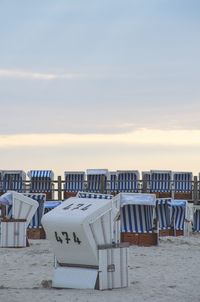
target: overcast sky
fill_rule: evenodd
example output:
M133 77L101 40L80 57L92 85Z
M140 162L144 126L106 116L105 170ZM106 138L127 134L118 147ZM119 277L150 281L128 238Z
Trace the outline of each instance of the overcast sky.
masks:
M60 175L66 170L84 170L88 168L129 169L147 170L155 169L188 170L197 174L200 170L199 156L200 152L200 41L199 37L200 29L200 2L196 0L93 0L77 1L60 0L54 1L0 0L0 105L1 110L0 125L0 156L2 169L51 169Z

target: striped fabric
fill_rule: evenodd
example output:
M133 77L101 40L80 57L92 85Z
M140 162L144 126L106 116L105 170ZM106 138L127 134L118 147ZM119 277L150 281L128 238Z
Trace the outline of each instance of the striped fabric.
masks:
M117 171L118 177L118 191L121 192L138 192L138 188L139 172L137 171Z
M118 189L117 174L117 172L110 172L110 192L113 193L117 193Z
M193 215L193 231L196 232L200 232L200 208L196 209L195 208Z
M52 191L52 187L53 173L51 170L32 170L28 173L28 177L29 175L31 181L30 186L30 192L35 193L51 192Z
M28 227L29 228L40 228L42 227L41 223L41 219L44 214L44 204L46 200L46 194L36 194L26 193L24 195L35 200L39 203L39 206Z
M121 217L121 232L126 232L145 233L151 233L153 229L153 209L154 207L147 205L135 205L129 204L131 205L126 205L121 208L120 219Z
M173 205L171 209L171 227L175 229L176 230L184 230L184 224L186 212L186 208L182 206L175 206Z
M2 183L3 187L3 192L6 192L10 190L14 191L23 192L25 187L25 184L23 183L25 180L25 173L21 171L17 172L17 171L12 173L4 172L3 177Z
M64 190L67 192L74 192L83 191L84 189L85 173L83 172L70 172L66 171L65 174L65 179Z
M156 199L156 217L159 222L159 229L162 230L170 229L170 221L171 223L170 214L170 209L169 204L171 201L171 199L164 198L162 199Z
M171 171L165 171L167 172L162 171L162 172L151 171L151 192L171 192Z
M105 192L107 187L107 176L103 174L90 174L92 175L87 175L87 190L88 192L99 193Z
M175 172L173 175L174 190L175 192L188 193L192 192L192 178L193 176L191 172Z
M79 198L87 198L102 199L112 199L113 197L112 195L106 194L100 194L85 192L78 192L78 194L76 196Z

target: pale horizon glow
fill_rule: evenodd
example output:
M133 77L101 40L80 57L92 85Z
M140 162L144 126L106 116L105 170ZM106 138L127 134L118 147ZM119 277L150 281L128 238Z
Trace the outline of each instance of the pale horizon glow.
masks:
M116 134L112 135L106 134L65 134L61 133L33 134L35 133L29 134L5 135L0 135L0 149L4 148L21 147L28 147L35 146L41 147L69 145L94 144L119 144L142 145L173 146L193 146L200 147L200 130L169 130L145 129L141 129L128 133Z

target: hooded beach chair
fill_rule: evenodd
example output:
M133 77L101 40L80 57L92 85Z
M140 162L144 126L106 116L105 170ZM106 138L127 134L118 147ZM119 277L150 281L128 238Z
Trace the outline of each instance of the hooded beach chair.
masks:
M20 193L25 192L25 188L26 174L24 171L20 170L6 170L2 171L1 180L2 178L2 192L5 193L8 191L15 191Z
M80 191L84 191L85 189L85 172L81 171L65 171L64 176L65 180L64 187L64 199L68 199L67 198L76 196L77 192Z
M171 185L172 177L172 172L168 170L151 170L150 173L150 192L156 194L156 197L159 198L164 198L171 197L172 193Z
M4 247L24 247L27 245L26 234L27 228L31 222L37 210L38 206L38 202L29 197L24 195L24 194L13 191L9 191L1 196L1 200L5 205L7 201L7 204L10 208L10 212L5 219L0 220L1 236L0 245Z
M158 237L157 230L155 224L155 218L156 198L154 194L148 194L126 193L120 193L113 198L113 202L120 202L121 209L120 213L121 227L121 236L122 242L128 242L131 244L142 245L146 246L153 245L157 244Z
M193 232L199 233L200 231L200 205L193 205L193 228L192 226Z
M109 182L109 173L107 169L88 169L86 173L87 173L87 191L93 193L107 193L107 179Z
M118 170L117 173L118 188L118 192L131 193L136 193L138 192L139 180L139 171L135 170Z
M170 236L171 234L170 229L171 231L171 213L170 208L171 198L158 198L160 199L156 199L156 218L159 224L159 235L162 236Z
M170 222L172 233L172 235L177 236L184 235L184 231L186 226L186 222L189 218L189 209L187 201L183 200L171 200L170 204L169 202L171 214L170 215Z
M46 194L42 193L25 193L24 195L38 202L38 206L37 210L34 215L28 226L27 234L29 239L44 239L45 237L44 231L42 226L41 223L42 216L44 215L44 205L46 201Z
M173 172L173 184L174 198L177 199L182 199L191 200L192 198L193 179L193 175L192 172Z
M28 175L30 179L30 193L42 193L46 194L46 198L49 200L52 200L54 195L53 184L54 174L52 170L32 170L28 172Z

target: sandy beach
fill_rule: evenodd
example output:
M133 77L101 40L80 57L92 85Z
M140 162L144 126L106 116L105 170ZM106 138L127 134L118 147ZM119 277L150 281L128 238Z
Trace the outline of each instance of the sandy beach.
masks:
M145 301L160 302L177 301L175 302L191 301L195 302L200 301L200 288L199 284L200 278L200 235L192 235L189 237L167 237L160 239L159 246L155 247L145 247L131 246L129 253L129 275L130 285L128 288L104 291L90 290L55 289L51 287L51 283L53 263L53 255L50 244L47 240L30 240L30 247L24 248L0 248L0 302L28 301L33 302L38 301L42 302L53 301L58 302L71 301L75 302L106 301L117 301L122 302L137 301L135 302Z

